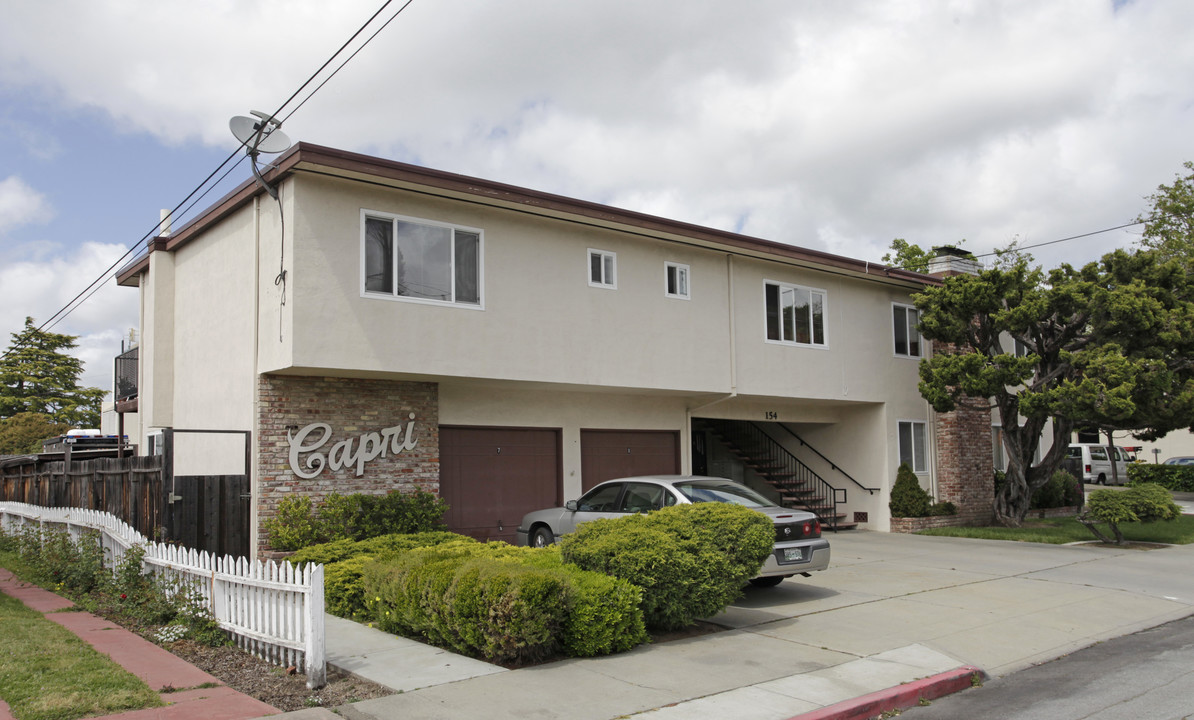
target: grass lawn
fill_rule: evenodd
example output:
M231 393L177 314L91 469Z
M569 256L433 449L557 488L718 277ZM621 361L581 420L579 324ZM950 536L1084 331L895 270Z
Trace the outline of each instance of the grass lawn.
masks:
M19 600L0 593L0 696L10 707L17 720L71 720L88 715L101 715L163 705L159 695L138 678L104 656L69 631L23 605ZM6 566L13 554L0 552L0 565Z
M924 530L916 534L926 535L1063 544L1072 542L1095 541L1095 536L1082 524L1071 518L1026 519L1021 528L1007 528L999 526L983 527L953 527ZM1121 524L1120 528L1127 541L1173 544L1188 544L1194 542L1194 516L1184 515L1173 521ZM1113 535L1106 526L1099 526L1109 536Z

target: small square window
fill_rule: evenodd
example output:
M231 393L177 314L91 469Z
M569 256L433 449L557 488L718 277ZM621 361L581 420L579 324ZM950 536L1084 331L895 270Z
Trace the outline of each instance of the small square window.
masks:
M589 286L616 289L616 253L599 250L589 249L588 253L589 259Z
M689 266L670 262L665 262L665 293L668 297L684 299L689 299L689 277L690 271Z

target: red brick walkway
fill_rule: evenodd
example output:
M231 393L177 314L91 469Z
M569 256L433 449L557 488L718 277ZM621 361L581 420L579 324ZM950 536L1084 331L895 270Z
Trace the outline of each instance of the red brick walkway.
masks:
M225 686L215 678L156 645L108 621L86 612L55 612L73 606L71 602L39 587L21 581L4 568L0 568L0 591L21 600L26 606L45 614L46 618L72 631L102 654L106 655L158 691L167 688L172 690L161 694L165 707L150 708L106 716L123 720L246 720L279 713L278 709ZM0 720L14 720L9 707L0 699ZM209 683L216 687L198 688Z

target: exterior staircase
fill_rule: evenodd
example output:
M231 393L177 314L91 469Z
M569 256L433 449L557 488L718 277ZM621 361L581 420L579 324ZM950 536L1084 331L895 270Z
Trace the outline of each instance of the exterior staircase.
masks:
M727 449L778 493L781 505L789 508L805 510L816 514L825 528L836 531L856 528L859 523L846 521L846 512L838 508L846 502L846 489L832 486L797 458L755 422L708 419L694 419L694 430L707 430Z

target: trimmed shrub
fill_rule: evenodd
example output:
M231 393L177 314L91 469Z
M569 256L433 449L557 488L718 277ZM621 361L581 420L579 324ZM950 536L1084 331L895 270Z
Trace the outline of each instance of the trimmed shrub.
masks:
M947 502L935 502L930 505L929 512L929 516L951 516L957 514L957 507L951 502L945 501Z
M1181 516L1181 508L1174 503L1168 490L1158 484L1143 483L1121 491L1105 489L1097 490L1091 493L1085 510L1078 519L1085 524L1097 538L1104 542L1113 542L1097 529L1095 522L1106 523L1113 532L1116 544L1123 544L1124 538L1118 525L1122 523L1165 521L1173 520Z
M293 563L313 563L328 564L363 554L376 555L388 552L398 552L421 547L428 547L450 542L476 542L472 538L447 531L430 531L410 534L395 534L383 535L360 541L343 539L304 548L294 553L288 560Z
M773 547L775 535L772 521L766 516L742 506L725 503L704 503L674 506L650 513L588 522L560 540L563 560L588 570L620 578L642 588L641 609L648 628L676 629L719 612L741 595L743 584L756 574Z
M1071 474L1063 470L1059 470L1052 475L1048 482L1033 493L1030 503L1030 508L1037 509L1064 507L1081 505L1083 501L1083 494L1081 483Z
M287 497L279 503L275 517L267 519L263 524L273 550L289 551L345 539L358 541L393 533L414 533L444 530L443 514L448 510L446 502L425 490L411 493L396 490L383 495L356 494L345 496L335 493L329 494L317 508L308 496Z
M1136 462L1128 465L1128 472L1129 484L1134 486L1144 483L1155 483L1171 491L1184 492L1194 492L1194 466L1148 464Z
M311 498L306 496L294 496L283 499L278 505L275 516L265 520L263 526L269 537L270 546L276 550L289 551L328 541L330 539L316 518Z
M563 565L557 548L517 548L501 543L475 543L461 542L416 549L365 564L363 575L367 607L382 630L425 639L434 644L474 656L501 662L525 662L544 658L559 652L580 657L628 650L646 639L636 588L628 583Z
M932 496L922 488L914 472L907 463L902 463L898 468L896 481L892 488L889 508L893 517L925 517L930 515L930 507L932 503Z

